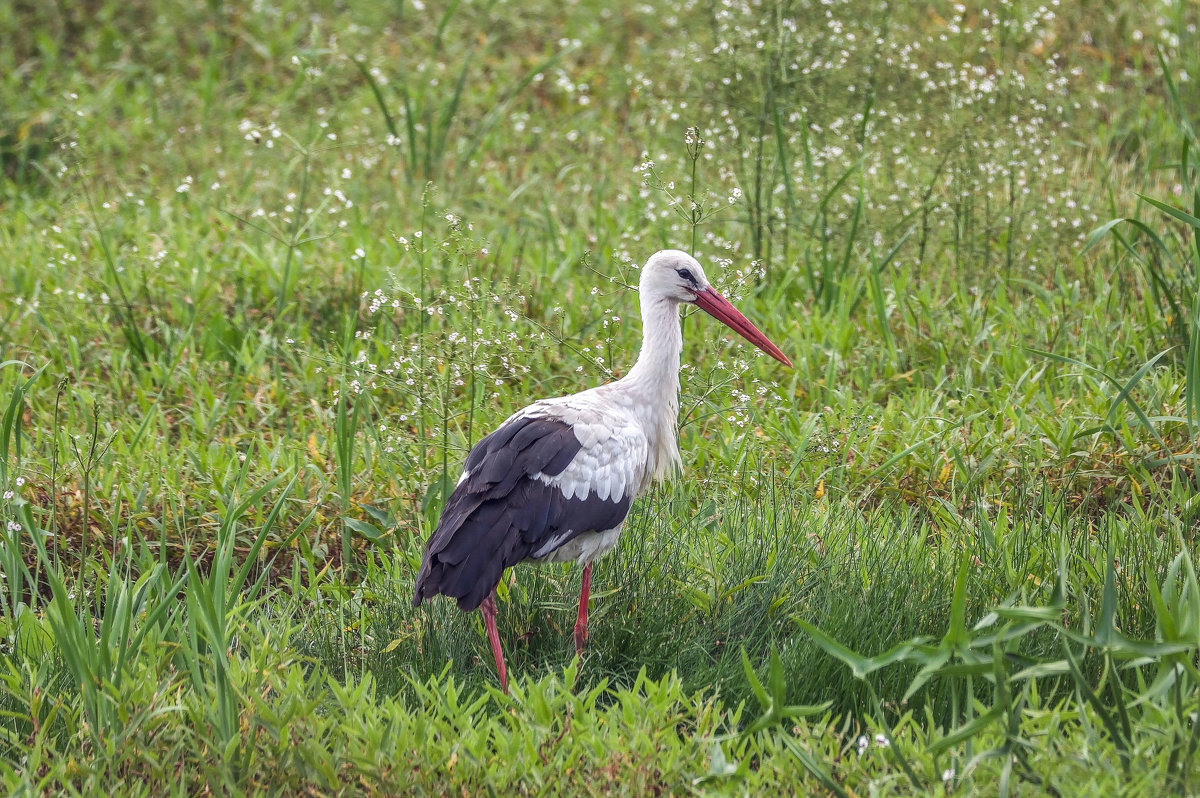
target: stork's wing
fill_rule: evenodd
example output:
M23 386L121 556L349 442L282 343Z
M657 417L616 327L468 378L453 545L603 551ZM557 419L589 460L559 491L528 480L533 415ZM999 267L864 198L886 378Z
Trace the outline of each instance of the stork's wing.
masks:
M476 444L468 456L462 477L448 499L438 526L430 537L416 583L414 606L439 593L456 598L461 609L473 610L496 588L504 569L529 558L541 558L581 533L614 529L624 520L634 495L643 482L647 448L644 433L615 414L541 402L517 414Z

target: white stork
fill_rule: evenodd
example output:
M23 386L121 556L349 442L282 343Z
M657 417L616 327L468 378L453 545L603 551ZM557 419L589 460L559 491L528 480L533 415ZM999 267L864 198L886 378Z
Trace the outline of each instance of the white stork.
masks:
M507 690L506 669L496 623L494 592L505 569L525 561L552 562L576 561L584 566L574 638L577 652L582 654L586 638L592 562L616 544L632 501L655 480L662 479L681 466L677 443L682 337L679 304L695 304L783 364L792 366L787 357L710 285L698 261L682 251L668 250L655 253L643 267L639 287L643 340L638 361L623 378L579 393L537 401L515 413L495 431L478 442L468 454L462 476L448 499L437 528L429 538L416 582L414 606L439 593L456 599L461 610L481 609L502 689Z

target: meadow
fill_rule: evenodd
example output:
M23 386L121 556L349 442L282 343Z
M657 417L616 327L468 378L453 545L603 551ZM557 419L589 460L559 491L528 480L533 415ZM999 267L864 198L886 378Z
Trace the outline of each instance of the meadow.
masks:
M650 0L636 5L470 0L38 3L20 0L0 5L0 779L10 795L335 794L1163 795L1200 793L1200 583L1198 576L1200 385L1199 5L1175 0L898 4L874 0ZM410 606L421 551L469 447L523 403L618 378L637 356L637 266L660 248L683 248L796 365L788 371L702 315L686 315L680 436L685 471L636 502L618 549L595 566L589 652L577 660L570 634L580 570L566 566L514 568L498 591L512 695L500 692L480 619L445 600Z

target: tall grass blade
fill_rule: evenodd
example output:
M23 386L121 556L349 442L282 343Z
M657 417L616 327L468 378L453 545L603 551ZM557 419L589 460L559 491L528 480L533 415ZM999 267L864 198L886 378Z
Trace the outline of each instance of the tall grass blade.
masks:
M385 126L391 136L395 139L399 140L399 131L393 116L386 101L383 97L381 88L375 78L362 60L358 59L351 59L369 87L376 104L384 118Z
M1168 94L1175 110L1175 122L1184 136L1185 146L1188 142L1197 140L1197 133L1189 118L1188 107L1182 99L1176 82L1173 76L1173 70L1160 46L1156 46L1156 54L1158 59L1162 77L1166 85ZM1187 164L1186 158L1181 162Z
M132 362L135 370L140 369L149 362L148 348L142 335L139 322L134 313L134 306L126 289L122 274L122 269L118 268L108 237L100 223L100 217L91 191L85 183L83 189L94 228L94 232L104 262L106 275L114 289L119 301L113 304L119 319L122 332L136 357Z
M25 406L25 398L33 384L49 365L49 362L38 369L28 378L14 386L0 423L0 489L5 488L9 485L8 473L11 462L20 463L22 456L21 448L22 442L21 424ZM0 364L0 369L11 366L22 368L32 368L22 361L8 360Z
M426 154L427 159L426 174L428 179L434 179L438 177L434 170L433 160L437 161L439 169L444 168L446 155L446 143L449 132L454 122L462 96L467 77L469 73L473 51L465 58L448 105L444 108L440 122L438 126L437 139Z
M826 790L840 798L850 798L850 794L839 784L833 778L826 769L822 767L810 753L804 750L792 736L783 736L782 740L784 745L792 754L806 771L819 781Z
M1200 231L1200 218L1197 217L1172 205L1139 193L1137 196L1143 201L1175 219Z
M917 648L927 642L927 638L917 638L894 646L876 657L867 657L860 655L843 645L814 625L799 617L792 620L827 653L849 666L855 678L861 680L881 669L896 663L908 661Z
M1091 707L1107 731L1118 752L1123 772L1128 776L1130 772L1131 748L1130 742L1125 736L1113 716L1108 705L1097 696L1080 669L1078 663L1069 646L1064 645L1064 653L1077 690Z

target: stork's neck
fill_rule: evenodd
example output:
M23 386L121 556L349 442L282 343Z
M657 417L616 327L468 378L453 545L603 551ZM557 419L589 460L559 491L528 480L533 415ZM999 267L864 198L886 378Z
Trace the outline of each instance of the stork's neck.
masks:
M680 464L677 442L682 334L678 303L661 297L653 297L642 291L640 299L643 334L642 347L636 363L616 385L630 398L630 406L637 414L647 435L650 451L649 476L662 477Z

